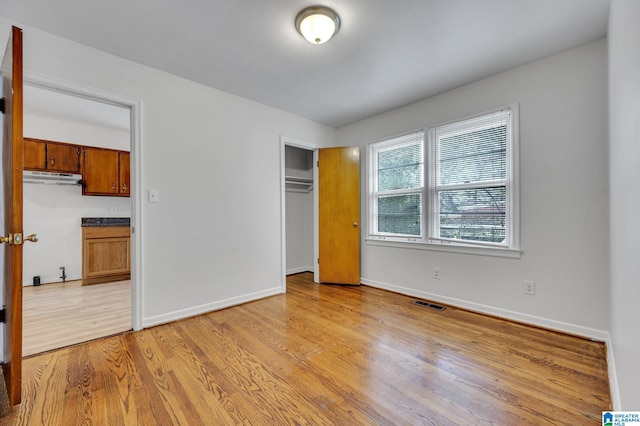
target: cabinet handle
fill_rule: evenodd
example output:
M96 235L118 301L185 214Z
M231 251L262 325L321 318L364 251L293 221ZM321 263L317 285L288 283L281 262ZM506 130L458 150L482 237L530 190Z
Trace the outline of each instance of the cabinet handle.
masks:
M112 184L112 190L115 191L116 191L116 185L114 181Z
M122 187L122 191L125 192L127 192L127 184L125 183L123 183Z
M54 157L51 157L51 166L54 166L55 165L55 161Z

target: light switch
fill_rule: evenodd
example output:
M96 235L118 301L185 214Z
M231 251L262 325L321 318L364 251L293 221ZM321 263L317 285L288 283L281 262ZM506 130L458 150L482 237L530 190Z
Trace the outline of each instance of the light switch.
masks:
M153 203L158 203L159 201L159 190L155 189L149 189L148 192L148 202Z

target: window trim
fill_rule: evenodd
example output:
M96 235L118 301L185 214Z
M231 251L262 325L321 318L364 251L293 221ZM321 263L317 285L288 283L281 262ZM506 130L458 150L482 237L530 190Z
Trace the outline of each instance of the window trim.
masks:
M520 246L520 189L519 104L513 104L416 130L369 143L367 151L368 156L367 163L368 192L366 213L368 227L365 241L366 245L429 250L436 251L510 258L520 258L523 252ZM470 243L446 239L431 238L432 219L430 205L432 201L429 187L432 170L428 137L432 129L469 120L509 109L511 113L511 139L509 161L509 165L511 178L506 181L506 189L509 194L510 222L510 240L508 245ZM391 235L375 234L375 195L373 186L376 179L372 156L375 151L373 146L397 138L423 131L423 176L422 235L418 237Z

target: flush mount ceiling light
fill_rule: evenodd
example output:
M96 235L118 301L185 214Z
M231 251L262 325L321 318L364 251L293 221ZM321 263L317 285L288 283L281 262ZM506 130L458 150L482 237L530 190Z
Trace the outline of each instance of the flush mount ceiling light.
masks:
M313 44L322 44L329 40L340 29L340 19L336 12L329 8L324 6L312 6L302 10L297 16L295 22L297 31L307 40Z

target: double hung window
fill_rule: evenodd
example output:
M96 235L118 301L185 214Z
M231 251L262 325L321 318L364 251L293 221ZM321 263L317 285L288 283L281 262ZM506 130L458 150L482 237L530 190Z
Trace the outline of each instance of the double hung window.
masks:
M424 160L423 145L425 134L421 131L370 145L370 156L373 160L372 203L373 212L370 224L373 234L383 236L400 236L414 239L423 237Z
M517 169L517 141L514 126L515 107L511 107L402 136L370 144L369 151L370 188L369 209L369 238L394 240L456 246L482 246L517 249Z

